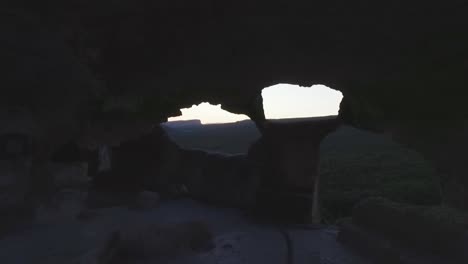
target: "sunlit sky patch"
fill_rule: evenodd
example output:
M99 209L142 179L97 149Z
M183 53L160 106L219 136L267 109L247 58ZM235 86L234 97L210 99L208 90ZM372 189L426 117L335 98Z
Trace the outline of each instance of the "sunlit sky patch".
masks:
M315 85L311 87L302 87L295 85L283 84L279 84L263 89L262 94L265 114L267 119L310 117L336 115L338 115L339 105L343 97L341 92L331 89L323 85ZM167 120L170 121L199 119L203 124L218 123L227 123L250 119L245 115L233 114L222 109L220 105L212 105L206 102L198 105L194 105L190 108L181 109L182 115L177 117L172 117Z
M343 97L341 92L329 88L323 85L315 85L311 87L301 87L296 85L280 84L266 88L262 92L263 101L265 114L267 119L293 118L337 115L339 110L339 105Z
M213 105L205 102L198 105L194 105L190 108L185 108L181 109L182 115L177 117L172 117L168 119L169 123L171 121L188 120L199 119L202 124L219 123L229 123L249 119L249 117L245 115L234 114L229 112L222 109L220 104L218 105Z

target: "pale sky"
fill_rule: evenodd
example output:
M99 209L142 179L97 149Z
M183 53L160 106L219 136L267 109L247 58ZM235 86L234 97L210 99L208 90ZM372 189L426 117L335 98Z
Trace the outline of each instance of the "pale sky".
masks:
M337 115L342 97L341 92L334 90L322 85L315 85L311 87L302 87L295 85L283 84L280 84L263 89L262 94L265 114L267 119L293 118ZM167 121L186 120L197 119L201 120L202 124L217 123L227 123L250 119L245 115L239 115L231 113L221 109L221 105L212 105L208 103L202 103L198 105L194 105L190 108L181 109L183 115L176 117L171 117Z
M240 115L231 113L222 109L220 104L218 105L212 105L206 102L205 102L198 105L194 105L190 108L181 108L182 115L175 117L169 117L168 121L186 120L199 119L202 124L217 123L229 123L249 119L249 117L245 115Z
M267 119L293 118L306 117L311 117L337 115L339 110L339 105L343 97L341 92L329 88L323 85L315 85L311 87L301 87L296 85L280 84L263 89L262 93L265 115Z

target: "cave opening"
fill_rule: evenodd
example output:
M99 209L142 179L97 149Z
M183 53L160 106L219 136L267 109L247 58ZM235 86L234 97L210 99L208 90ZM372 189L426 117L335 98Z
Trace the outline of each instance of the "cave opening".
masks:
M181 147L187 149L196 149L211 152L230 154L245 154L252 143L260 137L260 133L255 124L247 115L232 113L223 109L221 104L214 105L208 102L204 102L189 108L181 108L181 116L172 117L168 118L168 122L163 123L162 126L174 142Z
M198 123L202 125L213 124L217 124L230 123L237 122L250 119L245 115L232 113L223 109L221 104L214 105L208 102L203 102L197 105L193 105L188 108L181 108L181 116L169 117L168 120L168 125L175 126L183 126L191 123L193 124Z
M285 84L278 84L263 89L262 94L264 111L266 119L280 119L303 118L334 116L338 116L339 106L343 98L343 96L341 92L328 87L324 85L314 85L310 87L302 87L297 85Z
M256 125L247 115L231 113L223 109L221 104L212 104L207 101L187 108L182 108L180 116L169 117L167 122L161 124L172 139L181 147L191 149L196 149L231 154L246 154L252 143L259 139L261 134ZM309 87L304 87L288 84L279 84L262 89L261 93L264 115L267 120L307 118L337 117L340 103L343 97L341 92L322 85L316 85Z

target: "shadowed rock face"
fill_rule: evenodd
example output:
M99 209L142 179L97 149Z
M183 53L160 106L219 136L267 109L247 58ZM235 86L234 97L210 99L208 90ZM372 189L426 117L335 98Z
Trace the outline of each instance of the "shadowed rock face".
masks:
M94 183L98 190L103 190L115 192L124 192L136 193L143 190L164 191L172 184L172 172L178 168L179 150L178 146L170 140L165 132L160 126L157 126L148 133L138 138L123 142L119 145L112 148L111 161L111 167L109 171L104 171L95 176Z
M258 152L261 152L261 158L266 158L265 165L269 167L269 171L273 174L270 176L266 176L263 180L269 182L273 185L300 190L314 191L315 179L317 173L319 158L319 149L321 141L338 127L340 120L333 117L330 118L317 120L313 119L308 120L292 119L283 122L279 121L267 121L264 128L263 138L252 147L249 151L249 155L255 160Z
M291 83L305 85L321 83L342 91L344 95L340 113L343 120L355 126L379 130L391 130L411 124L413 120L426 120L440 127L448 116L454 124L466 117L464 90L468 83L466 60L468 56L467 9L462 0L434 1L392 1L384 4L369 0L344 1L248 1L244 0L228 3L211 0L197 1L149 1L145 0L59 1L8 0L1 4L0 53L3 77L1 81L0 102L1 133L20 133L30 135L37 140L34 168L56 147L93 129L88 128L103 121L118 123L122 120L148 120L157 124L195 101L208 100L213 103L222 103L225 110L248 115L259 125L264 118L259 96L262 88L278 83ZM442 143L441 147L454 159L430 159L438 166L452 167L452 160L461 160L451 143ZM437 136L452 135L452 132L441 132ZM423 145L433 145L428 138Z
M291 119L287 121L267 121L264 126L263 137L250 148L248 156L252 164L253 170L261 177L257 204L261 207L265 207L280 215L291 215L295 221L311 221L320 224L319 205L319 174L318 170L320 143L325 137L339 126L340 120L332 116L332 118L303 120L299 119ZM273 208L268 208L270 203ZM294 204L299 205L294 209ZM277 204L271 202L277 200Z
M258 188L259 176L252 169L246 155L228 155L217 153L209 153L197 150L181 150L181 162L178 167L177 176L187 189L187 194L194 198L202 200L216 205L227 206L240 207L244 208L252 206Z

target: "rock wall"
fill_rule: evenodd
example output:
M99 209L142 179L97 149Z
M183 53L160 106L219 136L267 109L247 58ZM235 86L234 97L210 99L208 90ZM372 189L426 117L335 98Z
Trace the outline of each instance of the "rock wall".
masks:
M123 192L135 193L145 190L159 191L163 192L169 189L169 187L175 179L172 178L173 171L177 169L179 165L179 149L176 144L171 141L163 129L159 126L154 126L148 133L121 143L112 147L110 160L112 164L110 170L101 172L95 176L94 181L96 188L102 191Z
M295 83L305 85L324 83L345 93L344 112L354 120L365 122L361 112L370 109L373 115L380 118L420 117L430 114L464 113L460 98L454 94L461 93L466 82L464 59L467 55L463 45L468 39L464 30L467 22L464 18L466 7L458 0L445 1L443 5L436 1L416 1L409 4L402 0L394 1L383 7L369 0L362 0L356 3L304 1L268 1L223 3L207 0L194 3L186 0L157 2L147 1L67 1L47 0L48 4L25 1L6 1L16 8L4 13L15 15L4 16L5 25L25 24L25 13L35 19L39 28L31 28L28 42L19 35L3 35L21 43L10 58L26 55L27 43L39 43L34 38L47 38L48 44L62 47L52 50L42 50L36 45L37 52L59 59L70 58L67 62L48 60L42 70L50 69L51 65L70 65L68 75L74 67L86 67L91 76L73 75L82 80L98 79L105 98L94 102L108 110L125 110L128 115L149 116L164 118L195 101L208 100L214 103L222 103L228 111L245 113L257 119L261 117L256 106L260 89L278 83ZM44 74L53 81L53 70ZM435 110L434 101L445 106ZM57 95L68 96L64 91L54 91ZM84 90L73 88L76 84L66 88L73 91ZM450 87L452 94L439 87ZM13 68L13 77L21 73ZM392 107L394 101L400 103L398 108ZM22 85L23 90L32 89L27 85ZM37 83L42 80L30 80Z
M128 194L132 195L145 190L159 192L163 198L173 198L183 196L188 196L218 205L244 207L253 205L258 185L258 176L252 171L246 155L229 155L218 153L211 153L199 150L189 150L180 148L171 140L160 126L156 126L150 133L141 137L120 143L120 145L112 147L111 164L111 170L98 172L93 178L93 187L98 192L113 193L120 195Z
M257 191L259 183L259 175L255 174L251 167L247 155L229 155L218 153L212 153L196 150L182 150L182 159L180 164L178 175L182 183L186 188L187 194L192 197L203 200L210 203L223 206L232 206L246 208L251 207L255 201Z

